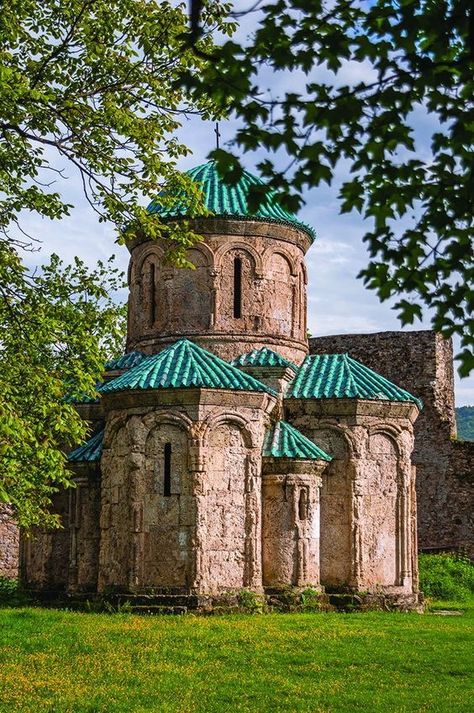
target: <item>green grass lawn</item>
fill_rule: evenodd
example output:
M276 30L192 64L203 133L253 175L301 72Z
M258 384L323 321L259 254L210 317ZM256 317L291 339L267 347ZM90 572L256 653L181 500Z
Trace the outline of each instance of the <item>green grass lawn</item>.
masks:
M0 711L71 713L156 711L160 712L287 711L362 711L366 712L437 711L473 711L474 605L464 602L462 616L377 613L337 613L162 617L143 617L127 614L94 614L30 608L0 610Z

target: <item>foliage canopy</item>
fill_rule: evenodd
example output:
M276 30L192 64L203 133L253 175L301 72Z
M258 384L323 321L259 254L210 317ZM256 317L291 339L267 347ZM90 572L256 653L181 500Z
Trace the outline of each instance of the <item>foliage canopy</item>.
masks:
M403 324L411 323L430 307L433 327L447 336L459 334L462 340L461 373L466 374L474 367L473 218L474 173L474 9L470 0L376 0L362 3L357 0L278 0L269 4L255 3L250 10L259 12L257 29L246 42L224 41L199 76L188 75L183 79L196 98L204 91L242 123L234 142L244 152L265 148L270 155L258 165L271 187L282 193L284 206L294 210L302 203L301 191L334 179L336 169L347 167L350 172L340 191L341 211L356 210L372 221L373 227L364 237L371 260L361 274L366 285L376 291L381 300L399 296L396 307ZM221 149L212 154L229 180L238 179L241 169L237 156ZM414 118L422 119L423 130L414 131ZM261 200L264 189L254 194L254 204Z
M80 177L86 198L101 220L111 221L120 232L132 236L138 232L152 238L162 234L171 239L175 261L184 263L186 246L196 239L185 225L161 224L142 207L140 199L166 187L162 202L187 201L190 211L202 209L200 192L187 176L176 170L176 160L189 151L175 136L182 117L191 112L208 118L213 105L206 95L189 100L177 79L183 71L198 73L205 63L184 41L188 21L185 4L139 0L13 0L3 4L0 16L0 333L0 500L12 503L21 524L55 523L47 513L50 494L60 484L70 484L62 449L77 443L85 436L85 426L71 404L64 400L65 392L92 394L106 359L122 339L122 309L108 297L122 282L118 273L104 264L91 271L79 260L65 268L56 257L35 274L25 268L24 251L35 247L36 237L23 233L23 215L32 212L46 219L61 219L72 210L64 195L64 179L72 173ZM220 22L210 2L201 15L205 32L196 45L202 52L213 49L205 34L214 30L229 31L233 28Z

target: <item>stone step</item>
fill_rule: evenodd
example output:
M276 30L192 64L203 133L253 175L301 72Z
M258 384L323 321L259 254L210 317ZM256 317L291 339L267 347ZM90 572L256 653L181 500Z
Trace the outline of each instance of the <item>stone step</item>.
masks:
M119 594L107 598L111 603L119 605L127 603L133 607L140 606L148 607L153 606L162 606L177 607L196 608L201 606L209 600L202 596L187 594L157 594L143 595Z
M183 615L187 613L188 609L184 606L171 606L151 605L147 606L143 605L132 605L128 611L131 613L143 615Z

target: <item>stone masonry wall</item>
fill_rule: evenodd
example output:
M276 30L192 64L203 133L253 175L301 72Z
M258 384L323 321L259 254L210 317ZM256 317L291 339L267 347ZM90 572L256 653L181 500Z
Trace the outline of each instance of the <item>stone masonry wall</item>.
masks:
M456 430L455 420L452 342L429 330L408 332L387 332L358 335L349 334L314 338L310 339L310 354L347 352L351 356L422 399L424 407L415 424L415 446L412 459L417 470L419 548L423 550L459 548L474 551L474 528L472 516L474 500L473 449L468 445L454 441Z
M16 578L18 574L19 538L19 530L12 516L11 508L7 505L0 505L0 577Z
M257 347L272 346L284 356L300 364L307 352L306 327L306 270L303 256L310 243L305 233L293 227L248 221L201 221L200 227L204 240L188 251L187 256L194 269L169 266L160 242L143 242L132 247L129 274L130 291L127 348L155 353L184 336L226 359L232 359ZM240 264L240 299L234 294L235 260ZM235 301L240 305L239 314L235 313Z

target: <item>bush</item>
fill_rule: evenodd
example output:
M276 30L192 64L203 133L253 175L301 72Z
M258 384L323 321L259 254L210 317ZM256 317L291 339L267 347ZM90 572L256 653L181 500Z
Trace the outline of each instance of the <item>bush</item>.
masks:
M420 589L426 596L441 600L464 601L474 597L474 564L466 557L458 555L444 554L421 554L419 560Z

